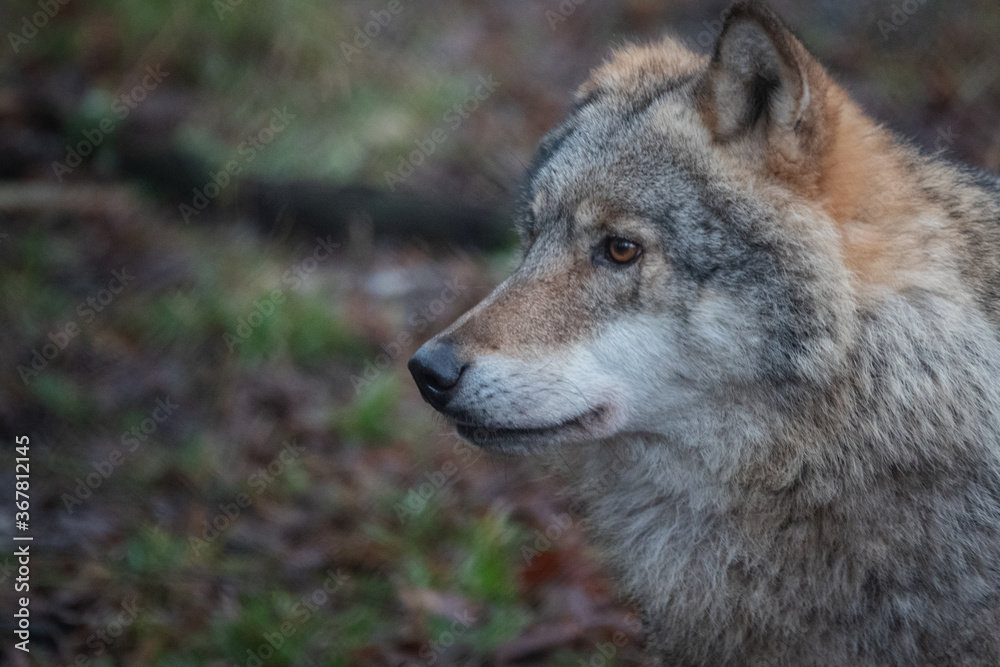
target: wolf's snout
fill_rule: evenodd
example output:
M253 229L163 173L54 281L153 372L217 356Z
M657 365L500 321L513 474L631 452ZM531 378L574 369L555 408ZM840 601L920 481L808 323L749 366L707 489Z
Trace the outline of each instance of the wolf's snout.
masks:
M455 394L458 383L468 364L461 363L457 356L457 347L451 339L431 340L420 348L407 364L423 398L437 410L443 409Z

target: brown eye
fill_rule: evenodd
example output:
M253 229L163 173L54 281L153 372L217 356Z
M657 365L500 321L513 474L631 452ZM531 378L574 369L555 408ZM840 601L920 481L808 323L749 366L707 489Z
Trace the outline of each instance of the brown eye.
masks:
M608 260L616 264L625 265L632 263L638 258L641 252L641 247L637 244L626 239L618 237L609 237L605 242L605 255Z

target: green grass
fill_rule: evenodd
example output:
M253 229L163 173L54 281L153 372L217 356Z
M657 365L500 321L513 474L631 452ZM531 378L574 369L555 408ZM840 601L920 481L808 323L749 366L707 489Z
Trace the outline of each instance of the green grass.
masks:
M38 492L53 525L67 532L36 560L48 603L78 621L54 640L63 655L83 654L98 664L204 665L220 659L241 665L276 631L296 618L296 603L320 586L330 563L343 564L351 579L317 611L294 625L264 664L357 665L372 648L421 645L434 641L454 625L452 619L405 605L401 589L430 589L466 602L478 615L455 639L474 662L489 663L497 646L516 636L539 615L519 591L520 547L531 531L507 513L480 500L470 507L466 465L401 521L395 507L457 456L409 387L402 356L382 361L380 347L347 308L353 275L337 270L340 257L320 266L310 280L292 286L283 276L309 255L205 216L183 229L152 205L132 218L40 214L17 216L0 248L0 322L12 343L0 349L5 368L14 368L72 320L82 331L29 385L3 385L0 396L41 433L36 475L52 482ZM29 45L42 67L79 67L95 43L102 47L90 88L71 103L60 140L73 144L105 119L113 123L94 160L113 162L116 135L123 125L113 106L144 66L160 65L169 75L166 86L187 106L173 144L212 165L222 162L279 107L297 116L245 173L374 183L475 88L475 74L460 68L433 68L414 57L386 70L383 60L398 51L431 53L437 42L437 9L411 7L376 44L346 65L338 44L366 14L358 6L246 0L220 20L211 2L151 3L140 0L99 0L63 10L72 22L55 21ZM121 435L147 418L157 396L177 400L181 406L68 516L59 498L121 443ZM195 551L192 542L223 505L248 492L250 476L273 461L288 436L309 444L310 453L287 464L226 529ZM85 641L115 604L136 595L148 610L104 656L94 656ZM134 267L138 280L91 320L84 323L76 307L107 283L111 268ZM296 409L315 392L329 394L306 415ZM15 0L14 16L36 9L35 1ZM510 253L482 259L485 265L510 264ZM450 140L435 154L446 159L458 145Z
M475 90L474 76L431 69L416 59L386 75L381 61L387 49L420 50L434 44L439 35L427 31L427 9L408 5L365 50L347 61L340 45L353 39L354 29L372 18L349 5L274 1L242 2L230 11L217 11L224 1L164 3L138 0L99 0L69 9L64 8L22 51L61 64L76 64L92 45L94 27L104 24L108 29L100 62L105 71L101 87L92 89L80 99L65 126L63 140L73 146L102 121L111 121L113 129L90 160L112 160L115 137L122 120L112 104L135 84L146 66L159 66L167 75L164 86L203 92L173 138L177 147L203 160L211 168L233 158L242 142L268 124L272 109L287 109L296 117L254 160L243 165L245 174L381 183L383 170L394 167L398 156L412 151L414 142L441 123L445 111ZM35 1L15 0L10 12L17 18L38 11ZM0 67L11 54L0 55Z
M333 427L348 441L360 441L377 444L386 444L398 435L394 422L394 408L400 392L398 380L391 372L384 372L360 388L349 405L345 406L334 420Z
M30 381L29 386L32 393L38 402L61 421L68 424L79 423L91 412L91 400L81 389L74 378L67 377L51 370L46 370Z
M79 257L81 229L55 229L48 220L18 235L20 250L0 266L0 284L25 286L18 299L23 311L5 323L17 344L4 353L17 354L40 344L53 323L73 317L74 297L52 305L43 295L59 289L51 265L74 266L81 284L100 285L120 246L142 254L154 246L168 248L181 268L173 285L142 277L97 317L29 385L18 390L22 407L50 414L61 430L60 446L38 461L38 474L52 480L53 511L64 512L60 497L117 449L124 455L115 471L68 515L79 522L102 516L116 527L86 557L74 553L67 572L55 552L40 556L39 566L53 573L51 586L71 576L78 590L114 602L138 595L149 610L110 651L121 661L143 644L153 665L194 665L222 659L241 665L288 622L279 647L264 663L290 666L307 657L325 665L357 665L359 652L403 640L403 628L422 628L406 641L432 642L455 622L428 612L415 621L401 603L398 588L431 589L463 599L482 612L456 636L456 646L485 662L500 644L520 634L536 613L521 600L519 547L530 532L507 514L491 509L473 513L459 511L457 453L442 459L429 444L440 429L425 413L401 410L405 381L400 358L373 374L355 391L350 376L361 377L380 349L363 340L336 306L329 306L330 288L288 289L231 354L223 339L276 288L284 271L298 260L294 254L252 238L213 253L201 252L230 238L229 230L134 230L107 246L107 257ZM336 391L350 400L326 407L324 440L335 449L322 455L312 452L285 462L262 491L254 492L251 476L277 461L284 439L309 439L284 427L253 437L241 417L227 417L247 382L266 383L272 372L341 383ZM303 540L322 540L326 530L346 524L350 534L378 547L384 561L350 571L350 580L313 614L296 613L296 603L321 585L326 567L282 571L283 550ZM405 451L411 460L407 481L379 478L357 497L338 491L326 468L329 458L352 452ZM116 363L110 349L136 367L155 369L161 379L112 404L102 400L92 368L78 361L93 357ZM159 397L177 402L178 408L133 450L126 452L120 437L149 417ZM252 501L215 536L205 539L205 524L243 493ZM412 492L441 477L443 468L450 472L416 511L401 518L395 508ZM310 529L279 530L271 526L298 510L311 512ZM169 380L177 367L191 370L186 388ZM269 530L272 553L253 541L260 530ZM83 628L69 644L80 648L88 635Z

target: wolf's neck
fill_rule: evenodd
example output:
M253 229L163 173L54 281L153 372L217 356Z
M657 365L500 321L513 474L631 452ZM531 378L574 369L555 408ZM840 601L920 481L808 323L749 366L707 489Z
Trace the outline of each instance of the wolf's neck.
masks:
M923 160L915 149L900 142L889 132L867 118L846 93L835 88L831 92L831 132L816 185L818 200L834 223L840 238L842 256L847 267L861 283L884 285L896 289L912 287L933 287L950 265L948 257L937 257L928 250L928 240L945 233L950 223L945 212L927 194L920 185Z
M579 517L584 520L591 538L603 553L603 559L625 595L638 602L647 618L661 618L675 591L702 589L709 591L711 579L727 569L731 550L740 538L734 531L732 515L726 508L735 503L727 489L714 482L698 451L651 437L623 438L579 448L567 455L552 457L549 462L563 481ZM705 613L720 601L707 594L697 605Z
M869 119L844 92L835 88L830 91L831 127L829 142L825 149L818 182L819 195L829 215L840 224L856 222L872 223L904 217L916 204L907 198L910 193L902 191L909 179L900 177L909 150L897 145L891 134Z

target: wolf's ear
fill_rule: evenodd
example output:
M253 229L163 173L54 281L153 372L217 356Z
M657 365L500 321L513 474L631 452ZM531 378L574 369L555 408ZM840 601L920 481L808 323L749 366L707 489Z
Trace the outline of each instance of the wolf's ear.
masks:
M825 86L822 69L772 11L756 0L744 0L736 3L728 10L708 68L697 88L699 107L706 124L718 141L737 138L764 125L769 136L773 132L794 134L812 131L820 119L820 106Z

